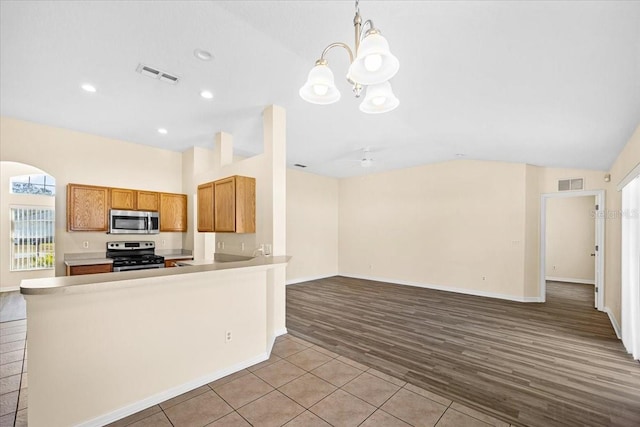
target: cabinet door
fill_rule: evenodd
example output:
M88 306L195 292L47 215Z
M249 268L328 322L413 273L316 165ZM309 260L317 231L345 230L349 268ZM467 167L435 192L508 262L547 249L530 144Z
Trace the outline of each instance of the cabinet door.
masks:
M136 205L135 192L136 191L128 189L110 188L111 199L111 203L110 205L112 209L130 210L134 210Z
M71 275L71 276L75 275L96 274L103 273L112 272L112 264L97 264L95 265L90 265L74 266L68 267L67 271L67 275Z
M255 212L256 208L255 183L255 178L239 176L236 176L236 227L235 231L238 233L255 233Z
M137 210L150 211L159 211L159 195L157 192L143 191L137 191Z
M235 184L235 177L232 177L214 182L214 228L216 232L235 232L235 227L236 223L235 219L236 209Z
M109 188L103 187L88 186L75 184L68 184L67 189L67 231L108 231L108 224Z
M160 231L174 232L187 232L187 196L182 194L160 193Z
M179 258L181 259L177 259L165 260L165 268L170 268L177 267L176 264L176 262L184 261L193 260L193 258Z
M198 199L198 215L197 213L198 229L199 232L211 232L215 231L214 226L214 182L203 184L198 186L197 201Z

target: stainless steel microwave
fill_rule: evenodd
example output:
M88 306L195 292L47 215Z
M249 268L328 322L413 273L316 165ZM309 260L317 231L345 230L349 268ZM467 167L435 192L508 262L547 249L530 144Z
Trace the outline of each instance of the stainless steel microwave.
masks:
M159 234L159 212L143 211L138 211L116 210L110 210L109 229L109 234Z

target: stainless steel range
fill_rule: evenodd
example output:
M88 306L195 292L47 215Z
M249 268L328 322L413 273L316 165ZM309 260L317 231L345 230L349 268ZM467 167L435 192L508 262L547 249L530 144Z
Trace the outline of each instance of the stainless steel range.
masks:
M107 242L107 248L106 257L113 259L113 272L160 268L164 268L164 257L155 255L155 242L151 241L116 241L114 242Z

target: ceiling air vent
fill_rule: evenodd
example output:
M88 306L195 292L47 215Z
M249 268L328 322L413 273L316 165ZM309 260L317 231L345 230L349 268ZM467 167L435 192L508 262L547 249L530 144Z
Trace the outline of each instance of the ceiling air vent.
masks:
M297 163L293 165L300 168L305 168L308 166L301 164Z
M163 81L170 84L177 84L179 80L179 77L157 69L143 64L139 64L136 70L139 73L146 76Z
M566 179L558 181L558 191L583 190L584 186L584 178L577 178L575 179Z

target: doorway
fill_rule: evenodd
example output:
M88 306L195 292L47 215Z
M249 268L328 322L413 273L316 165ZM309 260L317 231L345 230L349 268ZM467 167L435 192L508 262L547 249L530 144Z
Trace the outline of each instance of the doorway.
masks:
M602 189L592 191L577 191L569 193L555 193L543 194L541 200L540 257L540 268L539 301L546 302L546 279L568 282L590 284L594 284L594 307L601 311L604 309L604 216L599 213L604 210L605 195ZM558 234L553 237L548 235L550 225L556 228L567 227L565 236L574 235L576 240L572 242L560 242L561 248L556 247L550 248L549 244L558 239ZM557 216L579 208L582 205L579 215L589 216L578 218L572 222L569 217L558 221ZM577 234L568 228L583 227L588 227L590 223L593 230L585 230L583 235ZM565 208L549 214L549 207L561 207ZM567 252L571 244L578 246L572 254ZM591 210L585 211L586 203L591 202ZM566 203L561 203L564 198Z

